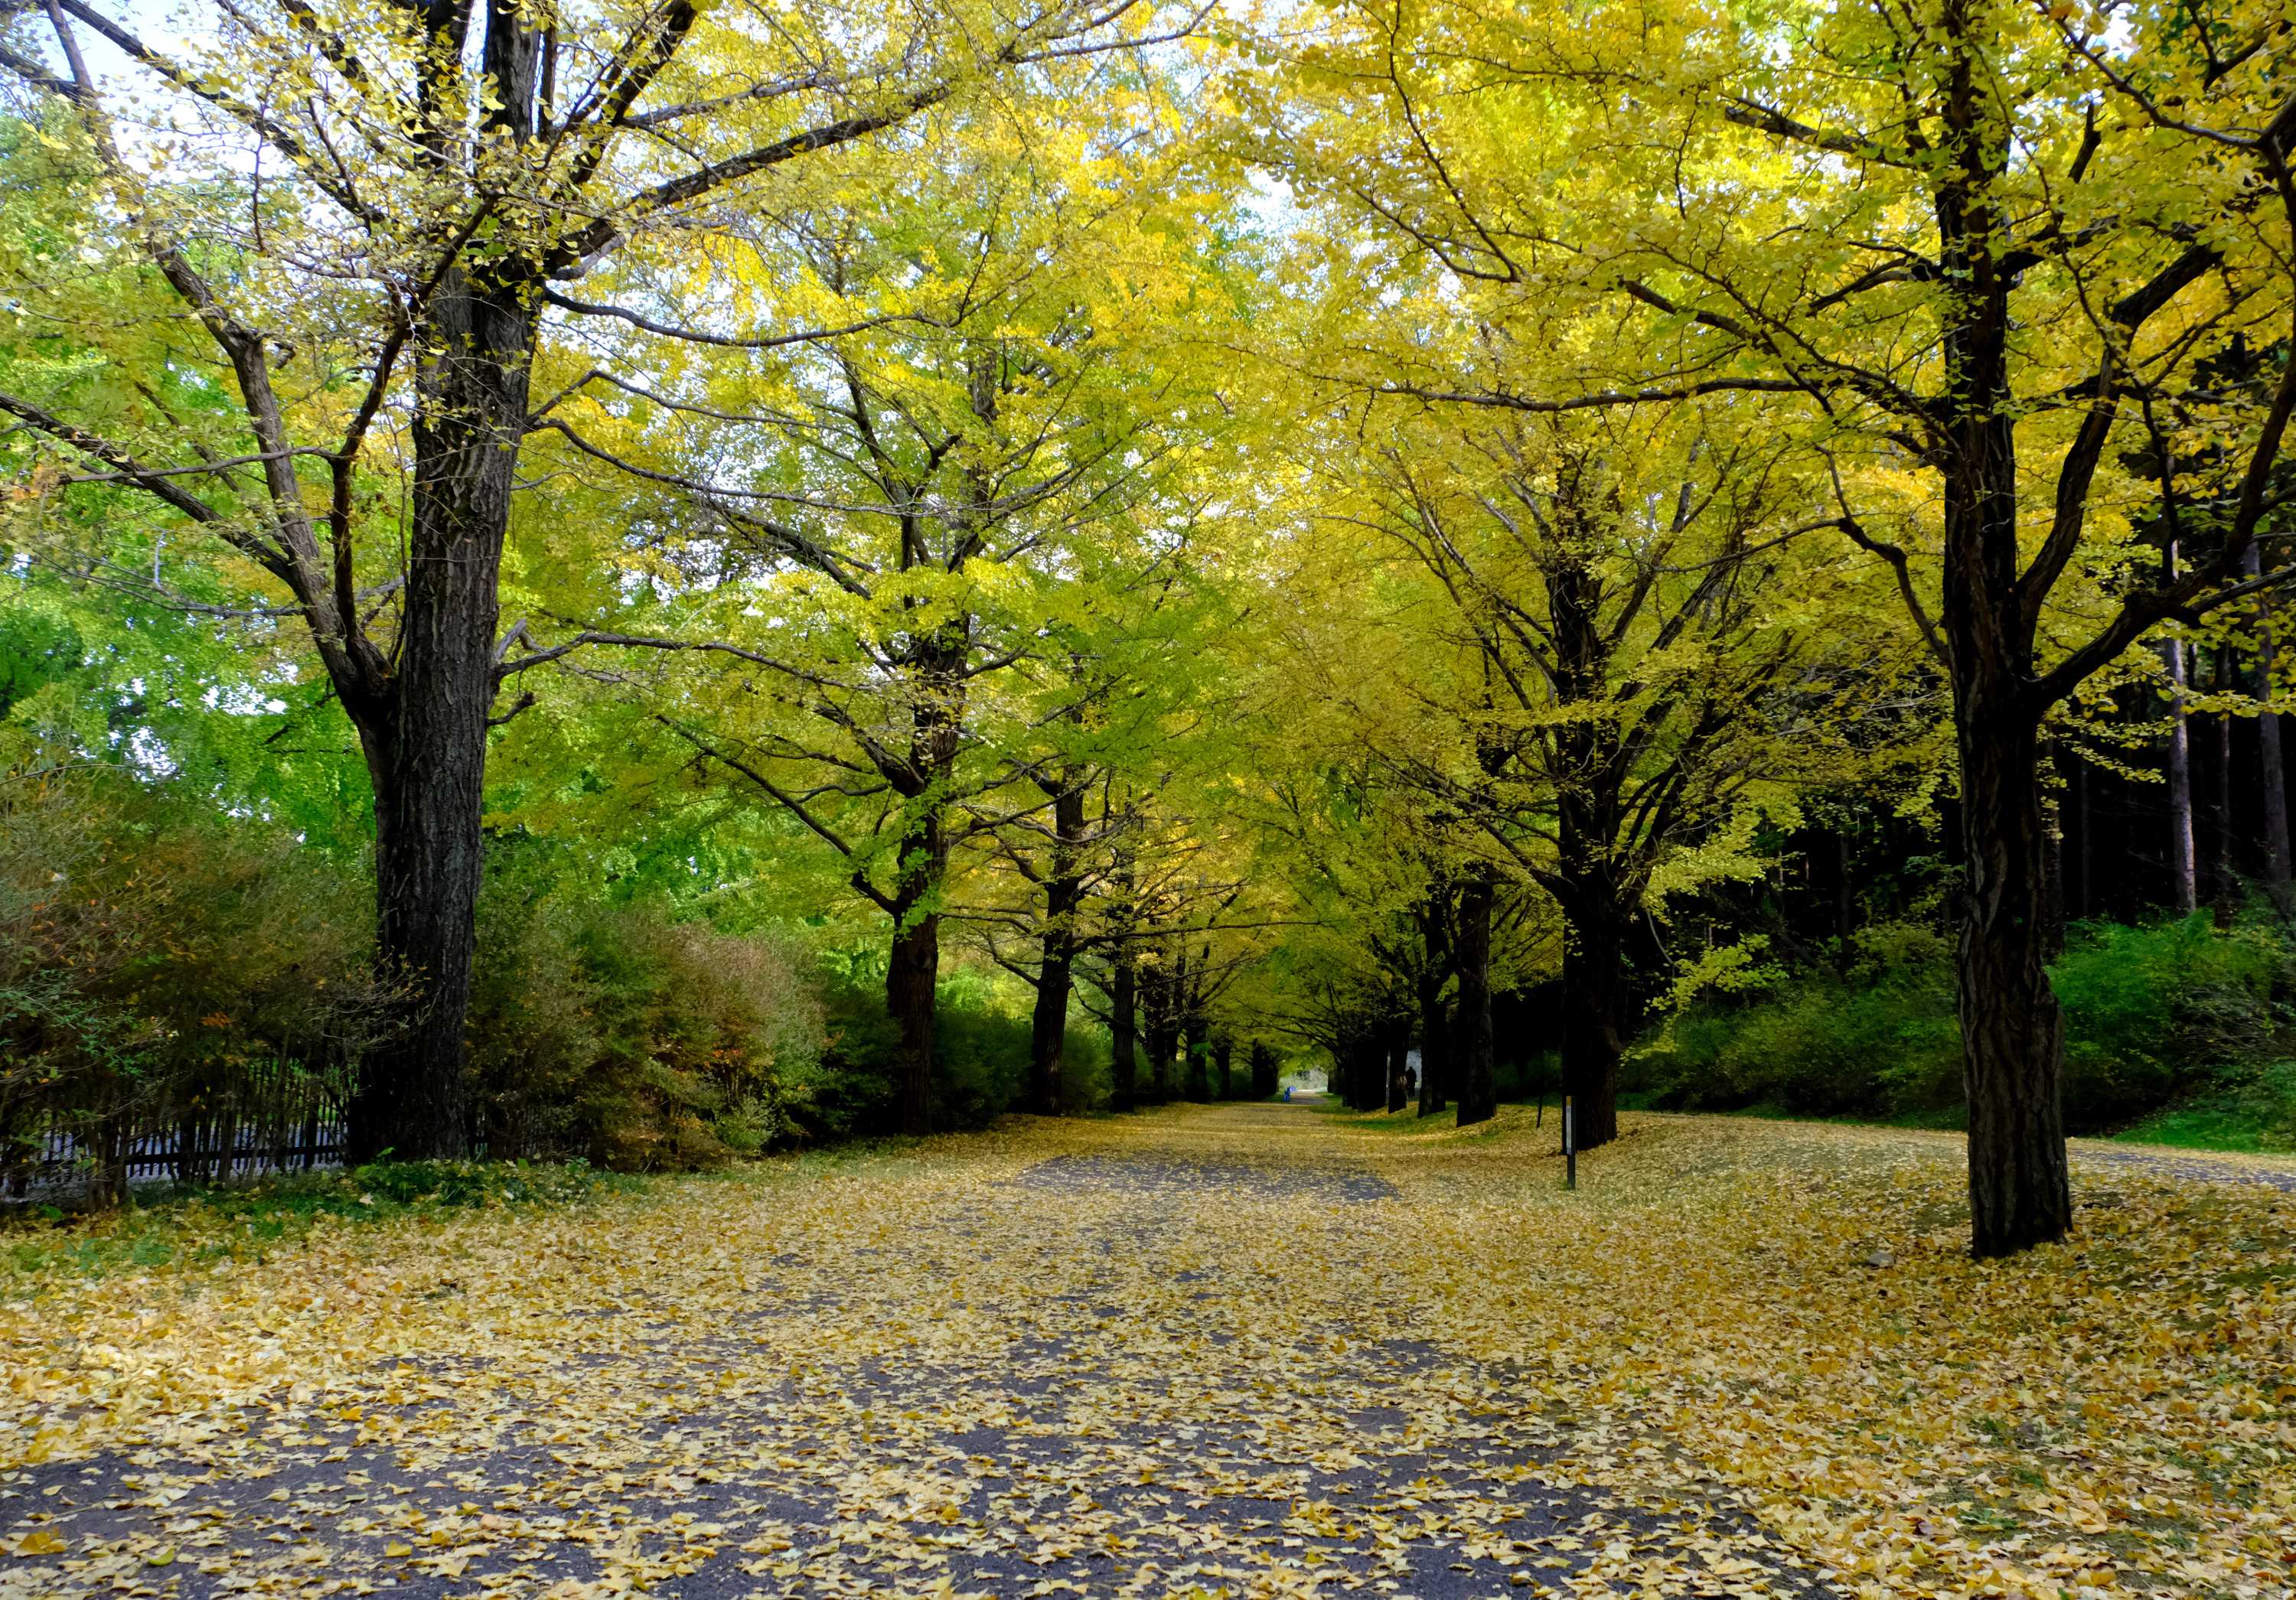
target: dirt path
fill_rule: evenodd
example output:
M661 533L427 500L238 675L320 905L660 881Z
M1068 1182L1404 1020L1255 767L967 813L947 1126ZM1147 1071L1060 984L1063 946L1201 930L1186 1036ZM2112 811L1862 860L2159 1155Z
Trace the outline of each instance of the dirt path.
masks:
M63 1547L0 1568L13 1593L62 1596L139 1584L185 1596L394 1583L399 1595L592 1593L637 1583L675 1596L889 1593L1301 1594L1331 1588L1434 1597L1569 1589L1603 1572L1675 1571L1702 1593L1810 1590L1809 1572L1744 1516L1673 1489L1662 1506L1589 1477L1578 1426L1508 1374L1456 1355L1398 1266L1427 1198L1376 1170L1327 1116L1282 1106L1186 1110L1108 1128L1037 1130L801 1183L687 1185L680 1198L583 1220L524 1219L491 1242L474 1230L441 1238L436 1270L406 1278L408 1325L366 1369L308 1352L270 1385L210 1409L206 1439L158 1436L10 1477L0 1513L9 1540Z

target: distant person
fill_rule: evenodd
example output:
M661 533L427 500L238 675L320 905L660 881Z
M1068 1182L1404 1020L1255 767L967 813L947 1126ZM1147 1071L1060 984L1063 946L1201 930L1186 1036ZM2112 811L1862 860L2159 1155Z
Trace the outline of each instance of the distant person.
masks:
M1283 1102L1288 1104L1291 1099L1292 1094L1291 1086L1287 1084L1281 1087L1281 1098Z

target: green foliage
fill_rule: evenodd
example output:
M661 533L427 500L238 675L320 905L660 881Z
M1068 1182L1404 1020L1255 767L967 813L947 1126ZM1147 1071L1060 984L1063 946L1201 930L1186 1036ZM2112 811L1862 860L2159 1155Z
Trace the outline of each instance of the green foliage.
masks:
M50 1207L0 1223L0 1262L26 1276L50 1270L80 1277L154 1268L173 1263L262 1258L269 1246L298 1240L323 1221L362 1224L437 1212L500 1206L578 1204L631 1190L640 1180L603 1172L582 1163L381 1162L351 1170L267 1175L250 1182L141 1190L119 1213L90 1221Z
M2275 1124L2296 1135L2296 1071L2283 1063L2288 1019L2279 999L2296 975L2296 939L2261 921L2218 930L2205 914L2141 925L2077 924L2050 975L2066 1011L2065 1114L2074 1132L2107 1130L2190 1098L2194 1112L2153 1124L2171 1133L2216 1128L2226 1136L2270 1142ZM1636 1051L1629 1064L1631 1085L1664 1106L1727 1108L1762 1106L1798 1115L1931 1119L1960 1104L1960 1049L1950 958L1942 939L1918 928L1887 926L1859 940L1862 960L1849 975L1807 974L1748 1003L1700 1005L1670 1020Z
M788 943L767 932L736 937L670 917L657 901L604 902L553 852L505 841L480 906L480 952L472 1008L472 1069L480 1085L489 1151L572 1153L618 1171L700 1168L752 1153L800 1135L798 1113L822 1050L824 1021L808 962Z
M2104 1128L2156 1110L2179 1094L2226 1085L2276 1054L2276 1036L2286 1021L2273 996L2296 975L2296 947L2282 931L2255 923L2220 931L2203 912L2142 927L2095 923L2077 927L2051 976L2067 1017L2065 1099L2070 1120L2078 1128Z
M290 1201L304 1194L320 1205L354 1215L386 1203L406 1208L425 1202L440 1208L476 1208L498 1203L568 1203L587 1200L619 1184L581 1161L561 1163L512 1162L385 1161L360 1166L348 1174L299 1186L289 1181L242 1191L217 1190L205 1202L226 1215L248 1213L267 1207L274 1195Z
M226 1097L277 1091L281 1078L338 1071L390 1021L390 997L368 976L366 898L355 876L275 830L226 817L171 785L138 780L118 769L70 767L0 777L0 1140L16 1144L52 1118L80 1128L101 1118L187 1114Z
M2114 1136L2129 1141L2217 1150L2273 1152L2296 1150L2296 1061L2278 1060L2233 1075L2220 1087L2144 1118Z
M291 1081L321 1077L337 1095L360 1052L394 1025L400 1007L368 974L372 893L359 867L260 818L226 816L182 782L138 777L123 768L80 765L0 778L0 1154L21 1151L53 1120L90 1139L99 1128L197 1114L226 1104L283 1103ZM671 915L660 894L609 899L573 857L511 837L497 841L481 914L471 1050L492 1153L572 1155L617 1170L709 1166L804 1136L797 1112L817 1081L823 1031L817 979L808 958L767 931L736 937ZM428 1177L398 1168L373 1169L391 1190L420 1181L423 1194L522 1178Z
M1949 974L1926 965L1890 971L1863 983L1810 979L1742 1006L1702 1005L1678 1017L1636 1056L1633 1076L1662 1104L1732 1107L1760 1104L1803 1115L1882 1114L1948 1104L1958 1094L1960 1062Z
M882 960L833 954L829 964L838 974L826 997L831 1042L815 1070L805 1077L803 1096L792 1112L801 1128L816 1138L842 1139L882 1133L896 1123L898 1030L886 1012ZM1016 1108L1024 1097L1031 1041L1031 1018L1019 997L997 981L973 969L946 972L936 987L935 1093L939 1120L953 1127L979 1128ZM1084 1112L1106 1104L1111 1092L1111 1046L1104 1029L1071 1024L1065 1036L1063 1073L1067 1110Z

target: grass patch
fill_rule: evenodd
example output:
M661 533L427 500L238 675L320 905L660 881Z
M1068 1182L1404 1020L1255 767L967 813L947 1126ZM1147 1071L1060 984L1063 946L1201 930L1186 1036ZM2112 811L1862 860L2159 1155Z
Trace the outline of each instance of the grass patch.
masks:
M2265 1070L2240 1090L2196 1099L2158 1111L2112 1136L2120 1140L2194 1149L2248 1153L2283 1153L2296 1149L2296 1063L2278 1063Z
M345 1171L272 1175L229 1185L176 1186L137 1191L120 1211L77 1217L47 1206L0 1222L0 1264L24 1276L48 1274L90 1277L243 1257L260 1259L269 1246L300 1239L324 1218L357 1225L487 1207L579 1203L608 1194L637 1192L645 1180L593 1169L584 1164L385 1161Z

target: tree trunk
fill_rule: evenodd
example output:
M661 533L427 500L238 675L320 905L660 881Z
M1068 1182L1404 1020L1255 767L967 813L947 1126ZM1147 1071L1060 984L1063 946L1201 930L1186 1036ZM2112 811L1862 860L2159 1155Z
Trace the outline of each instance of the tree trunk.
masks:
M1943 618L1950 656L1957 751L1964 883L1962 924L1957 956L1957 1004L1963 1041L1973 1253L2002 1257L2063 1235L2070 1225L2070 1205L2061 1101L2062 1031L2060 1008L2046 977L2046 816L2039 767L2039 726L2045 710L2030 690L2030 640L2018 615L2016 488L2013 423L1997 411L1963 421L1946 481ZM1990 335L1997 357L2005 328Z
M1210 1098L1208 1078L1209 1030L1208 1020L1200 1005L1191 1003L1188 1006L1184 1023L1183 1044L1185 1068L1185 1097L1190 1101L1201 1102Z
M2269 590L2259 593L2257 652L2258 697L2266 707L2257 718L2260 767L2265 878L2276 889L2290 884L2296 862L2292 860L2291 829L2280 724L2276 712L2269 709L2275 693L2276 648ZM2244 568L2250 577L2261 575L2260 546L2251 545Z
M1980 1257L2002 1256L2062 1235L2070 1225L2070 1205L2061 1103L2062 1030L2059 1005L2046 977L2044 895L2040 879L2046 824L2033 723L2021 716L1972 716L1964 709L1958 730L1964 833L1967 857L1966 906L1958 956L1959 1000L1967 1101L1973 1248Z
M483 852L483 789L488 721L495 696L499 572L520 447L525 432L535 320L521 289L480 289L463 280L458 268L435 300L411 429L414 466L397 668L385 704L356 709L375 796L379 965L406 994L410 1023L368 1054L349 1110L348 1155L356 1162L389 1150L402 1160L465 1156L473 1133L464 1040Z
M2160 650L2168 674L2171 705L2165 770L2169 825L2169 866L2171 901L2179 912L2189 914L2198 907L2198 889L2190 752L2189 720L2186 710L2186 653L2181 639L2164 640Z
M1214 1042L1212 1057L1214 1071L1216 1097L1222 1100L1235 1097L1233 1068L1233 1041L1224 1034Z
M947 847L941 817L931 810L915 825L905 842L891 910L894 924L887 980L887 1008L898 1030L898 1114L901 1132L916 1136L930 1132L934 1111L934 1055L939 948L939 913L934 905L946 871Z
M1267 1099L1276 1094L1279 1087L1279 1064L1274 1050L1263 1041L1255 1040L1250 1047L1249 1056L1250 1071L1250 1093L1255 1099Z
M1452 1065L1456 1082L1457 1125L1464 1126L1488 1119L1496 1113L1496 1095L1489 983L1490 931L1496 885L1487 870L1472 872L1460 892L1456 918L1456 955L1459 989L1455 1022Z
M1111 995L1112 1049L1111 1068L1112 1103L1116 1111L1129 1112L1137 1104L1137 995L1136 971L1128 942L1119 940L1111 959Z
M1349 1109L1362 1111L1379 1109L1384 1099L1380 1079L1386 1054L1375 1030L1367 1030L1349 1036L1339 1055L1340 1097Z
M1423 943L1423 960L1415 981L1422 1059L1417 1114L1423 1117L1444 1110L1450 1087L1449 1061L1451 1022L1441 995L1450 975L1451 955L1445 907L1432 899L1421 909L1418 918Z
M1071 961L1066 933L1048 929L1045 937L1032 1019L1029 1104L1038 1115L1055 1116L1062 1110L1065 1030L1071 985Z
M2022 590L2014 406L2009 403L2010 285L2001 268L2010 224L1991 179L2005 159L1977 62L1977 12L1961 0L1950 0L1943 19L1948 43L1941 156L1949 163L1935 197L1941 262L1949 285L1939 439L1943 481L1940 624L1952 689L1957 750L1964 884L1957 987L1969 1119L1968 1153L1973 1253L1998 1257L2063 1235L2071 1221L2061 1100L2062 1035L2061 1013L2046 972L2046 819L2039 773L2039 728L2047 709L2033 685L2035 632Z
M898 1028L898 1104L901 1132L914 1136L930 1132L932 1120L933 1062L939 947L937 914L925 913L904 920L893 937L887 981L888 1011Z
M1054 796L1053 849L1046 885L1046 915L1031 1033L1030 1101L1038 1114L1054 1116L1062 1111L1064 1046L1076 939L1076 915L1082 899L1082 881L1077 866L1085 827L1085 791L1070 774Z
M1172 1058L1177 1047L1179 1022L1176 1009L1175 981L1168 964L1160 962L1151 966L1142 980L1146 1016L1144 1032L1148 1055L1148 1073L1144 1096L1149 1104L1162 1104L1172 1098Z
M1422 1056L1417 1114L1424 1117L1446 1109L1450 1081L1449 1061L1452 1026L1448 1009L1440 997L1447 976L1439 974L1423 974L1418 981L1418 1033Z
M1593 1149L1617 1138L1617 1085L1622 1046L1618 1023L1621 1005L1624 942L1620 916L1598 897L1567 914L1562 977L1563 997L1562 1061L1562 1090L1572 1101L1575 1141L1579 1149Z

